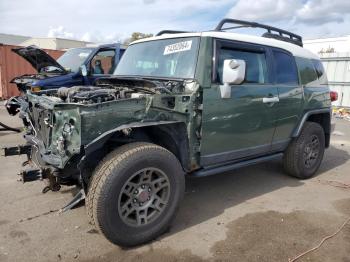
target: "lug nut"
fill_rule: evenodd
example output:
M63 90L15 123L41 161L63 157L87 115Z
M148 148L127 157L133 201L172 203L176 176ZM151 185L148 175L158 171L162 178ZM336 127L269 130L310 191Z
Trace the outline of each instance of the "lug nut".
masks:
M149 186L148 191L149 192L151 192L151 188Z
M142 206L143 204L144 203L140 203L139 206Z
M148 197L147 199L149 202L150 198L150 197Z
M135 199L133 199L133 202L136 203L138 201Z
M145 187L145 185L142 185L141 188L144 189Z
M136 190L135 189L134 194L138 194L138 190Z

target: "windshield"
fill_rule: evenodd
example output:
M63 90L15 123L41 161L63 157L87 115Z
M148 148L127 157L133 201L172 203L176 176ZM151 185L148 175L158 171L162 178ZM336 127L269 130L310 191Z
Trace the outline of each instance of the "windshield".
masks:
M125 52L114 73L114 75L125 76L140 76L174 78L194 78L199 42L199 37L194 37L190 38L177 38L143 42L136 44L130 45Z
M57 59L57 62L68 71L74 72L78 72L80 66L84 63L86 59L91 53L94 49L95 48L73 48L75 49L71 49L64 53L61 57Z

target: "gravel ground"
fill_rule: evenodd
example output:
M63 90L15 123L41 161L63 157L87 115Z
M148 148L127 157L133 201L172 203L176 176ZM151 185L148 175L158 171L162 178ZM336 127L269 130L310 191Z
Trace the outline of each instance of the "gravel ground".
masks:
M56 211L69 202L76 191L71 187L63 187L60 192L41 193L43 182L23 183L17 181L17 174L25 157L0 157L0 261L164 261L285 261L318 244L322 238L335 232L350 215L350 189L342 188L335 181L350 184L350 122L343 120L337 120L330 147L326 152L323 162L317 176L307 181L302 181L286 176L283 172L280 161L266 163L215 176L186 180L186 194L179 211L169 232L149 244L133 249L122 249L109 243L88 224L84 205L61 215ZM317 250L304 257L298 261L350 261L350 224L347 224L338 235L328 240ZM0 146L22 144L21 135L11 132L0 132ZM21 127L17 117L10 117L0 108L0 121L15 127Z

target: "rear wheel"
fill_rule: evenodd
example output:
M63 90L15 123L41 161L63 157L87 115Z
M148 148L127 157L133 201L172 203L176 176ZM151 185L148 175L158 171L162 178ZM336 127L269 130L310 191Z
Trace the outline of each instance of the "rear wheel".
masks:
M318 123L312 122L306 122L298 138L294 139L290 144L284 154L283 162L284 168L289 175L302 179L306 179L311 177L315 174L319 167L323 158L325 147L325 137L323 129Z
M119 148L108 156L98 168L89 190L87 206L92 220L98 229L113 243L123 246L132 246L144 243L155 238L167 230L176 211L178 204L184 193L184 174L180 164L176 157L166 149L156 145L148 143L133 143Z

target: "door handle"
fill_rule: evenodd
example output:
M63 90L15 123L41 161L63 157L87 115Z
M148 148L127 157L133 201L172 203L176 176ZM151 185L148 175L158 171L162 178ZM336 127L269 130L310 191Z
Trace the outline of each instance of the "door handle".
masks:
M263 103L275 103L279 102L279 97L275 96L276 97L264 97L263 99Z

